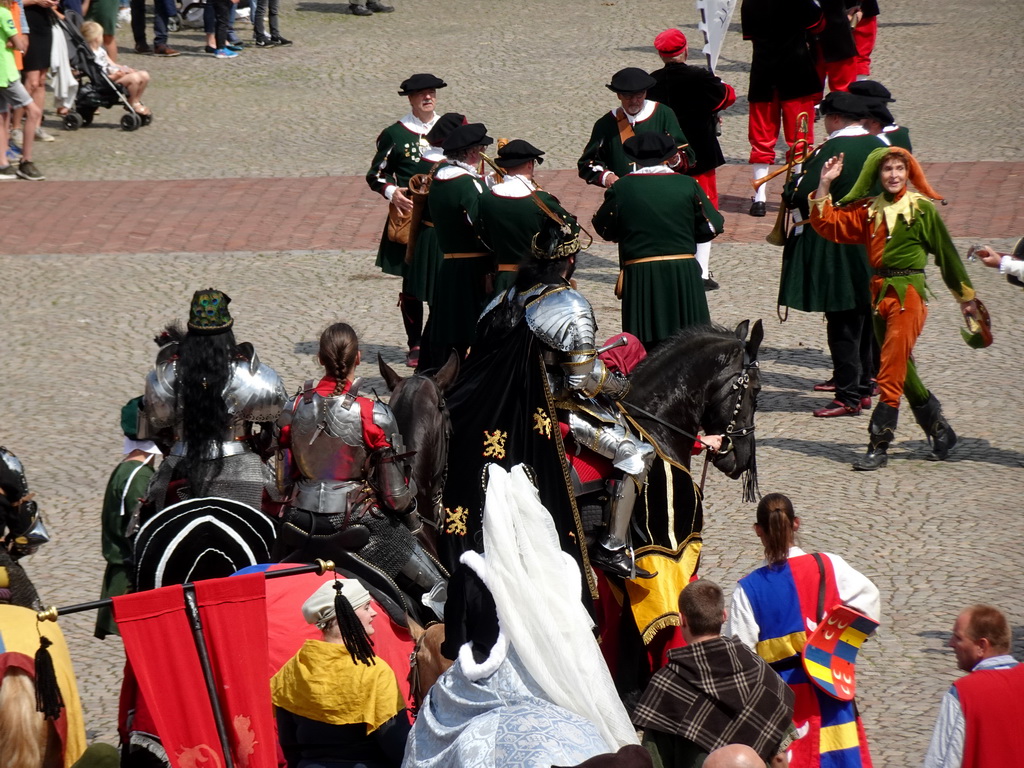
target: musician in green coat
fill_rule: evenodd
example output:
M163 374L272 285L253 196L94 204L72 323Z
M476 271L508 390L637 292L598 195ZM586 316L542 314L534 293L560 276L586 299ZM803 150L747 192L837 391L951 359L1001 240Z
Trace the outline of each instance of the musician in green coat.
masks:
M429 73L413 74L400 84L399 95L409 97L411 112L383 130L377 138L375 155L365 179L372 190L383 196L396 211L407 216L413 207L407 188L411 176L418 172L421 151L427 147L426 135L434 126L439 117L435 114L436 90L447 86L444 81ZM379 247L376 264L386 274L403 277L403 288L398 297L408 342L407 364L415 368L418 359L423 320L423 302L415 296L408 283L405 259L406 244L389 240L386 220Z
M520 263L529 259L532 242L545 220L551 218L570 225L572 235L580 231L574 216L566 211L554 196L538 188L534 180L535 167L543 162L543 152L522 139L514 139L498 150L495 164L505 172L501 180L482 195L479 202L479 215L475 223L477 232L481 239L495 254L497 271L494 280L492 295L497 295L515 284Z
M486 133L486 127L479 122L457 127L443 142L445 160L434 172L427 200L429 214L443 257L434 293L432 312L430 344L433 357L443 361L452 349L464 357L475 337L476 322L485 305L488 294L488 277L494 267L494 255L481 241L474 228L485 183L478 170L481 152L494 141Z
M695 180L672 169L679 161L679 151L673 137L665 133L644 133L627 139L624 145L625 153L638 168L621 178L605 193L605 200L593 218L594 230L604 238L619 244L619 251L623 330L636 336L649 349L666 340L682 327L710 322L710 317L699 264L694 259L696 243L709 241L724 230L724 220Z
M643 70L634 66L618 71L606 87L617 95L620 106L603 115L594 125L591 136L578 163L578 175L589 184L608 188L618 179L630 171L630 161L623 149L623 142L630 137L644 133L667 133L672 137L681 153L680 171L684 171L695 162L695 157L672 109L646 98L647 90L658 82Z

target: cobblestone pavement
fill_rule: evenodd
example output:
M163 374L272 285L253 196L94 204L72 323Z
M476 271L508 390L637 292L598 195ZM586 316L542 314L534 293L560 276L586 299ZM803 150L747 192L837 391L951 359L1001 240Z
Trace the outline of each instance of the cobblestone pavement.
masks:
M192 31L173 35L170 42L190 54L170 60L124 55L125 62L153 70L155 124L131 135L103 128L117 124L114 112L98 115L99 126L39 147L37 161L55 183L2 185L0 216L25 219L29 234L2 238L0 268L6 287L0 309L2 441L24 460L55 540L25 563L47 603L68 604L96 597L103 571L97 523L104 484L119 458L118 407L139 392L155 348L147 341L165 322L182 317L192 290L212 284L232 294L238 338L250 340L293 389L316 371L312 356L320 328L336 319L350 320L361 334L369 389L385 391L372 363L377 352L394 364L403 358L401 327L395 303L399 283L374 270L371 249L384 212L357 179L297 178L362 175L376 131L403 111L394 86L412 71L435 71L449 79L441 105L487 121L494 135L523 135L549 151L550 187L580 213L596 204L595 190L573 185L570 170L598 109L611 105L603 83L622 65L656 66L648 45L656 32L673 23L695 33L692 7L668 1L483 4L398 0L399 12L364 20L342 13L345 5L285 0L281 28L299 44L221 62L195 53L202 40ZM941 694L956 675L954 658L944 644L958 608L983 599L1001 607L1024 636L1019 481L1024 452L1017 382L1024 342L1015 325L1024 297L995 273L976 264L967 267L994 319L997 343L986 351L969 350L958 337L958 311L932 267L928 275L938 294L915 354L925 381L941 400L962 444L945 464L925 462L926 444L906 408L889 468L875 473L853 473L848 462L865 448L867 417L814 420L809 411L826 400L810 387L830 374L821 316L795 313L782 325L774 317L780 251L760 241L771 222L733 215L729 238L713 246L713 268L723 288L709 296L713 319L727 325L758 316L766 322L758 432L761 490L789 493L803 519L802 544L840 554L875 580L883 594L883 627L860 655L860 703L878 766L920 763ZM1002 95L1020 92L1021 72L1003 62L1018 37L1024 15L1018 2L937 0L927 5L895 0L884 4L876 69L898 98L893 111L912 128L915 148L952 204L943 210L962 249L978 237L1006 250L1019 232L1021 102ZM739 485L710 470L707 481L705 575L727 586L760 562L751 505L741 503ZM91 614L61 619L71 641L88 725L95 738L113 742L121 651L118 639L93 640ZM618 331L614 248L598 244L581 259L580 286L595 304L603 334ZM732 32L719 71L742 92L750 48ZM732 162L746 159L743 104L726 116L724 144ZM723 171L724 210L741 214L747 193L744 167ZM436 47L390 43L425 31L435 35Z

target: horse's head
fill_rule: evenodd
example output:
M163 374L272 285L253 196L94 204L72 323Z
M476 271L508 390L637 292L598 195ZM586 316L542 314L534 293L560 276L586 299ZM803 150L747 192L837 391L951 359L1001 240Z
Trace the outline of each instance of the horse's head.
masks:
M441 517L441 494L443 490L451 425L444 395L457 377L459 370L459 357L453 353L443 367L433 375L417 374L403 378L378 356L379 369L391 393L390 405L408 451L415 452L410 461L411 475L417 486L416 500L421 518L436 527Z
M761 386L757 356L763 337L762 321L757 320L748 340L749 321L740 322L735 331L738 341L727 362L709 383L707 402L700 422L705 434L720 434L724 436L722 452L709 455L714 466L731 478L736 479L746 470L755 471L754 415Z

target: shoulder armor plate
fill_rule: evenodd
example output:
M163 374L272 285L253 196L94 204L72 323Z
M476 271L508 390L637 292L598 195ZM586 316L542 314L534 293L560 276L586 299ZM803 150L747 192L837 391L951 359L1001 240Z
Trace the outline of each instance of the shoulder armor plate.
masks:
M588 301L579 293L566 286L547 291L526 304L525 310L527 323L532 332L547 345L559 351L569 351L595 348L597 326L593 310Z

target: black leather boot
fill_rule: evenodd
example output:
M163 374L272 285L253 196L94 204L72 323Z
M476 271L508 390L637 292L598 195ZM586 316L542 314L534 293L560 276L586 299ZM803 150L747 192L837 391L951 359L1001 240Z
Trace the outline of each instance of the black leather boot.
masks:
M912 411L916 421L924 431L931 446L931 451L926 458L932 461L940 461L946 459L950 451L957 444L957 437L954 431L942 414L941 404L933 394L929 392L927 401L919 406L912 406Z
M869 429L869 443L866 455L858 461L853 464L853 469L860 471L871 471L876 470L887 465L887 448L893 439L898 420L899 410L879 401L872 414Z

